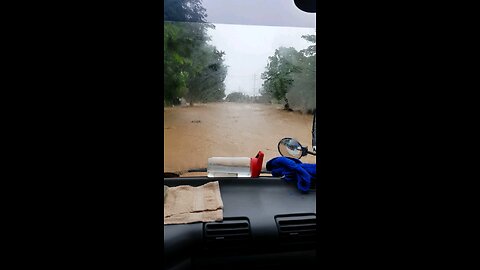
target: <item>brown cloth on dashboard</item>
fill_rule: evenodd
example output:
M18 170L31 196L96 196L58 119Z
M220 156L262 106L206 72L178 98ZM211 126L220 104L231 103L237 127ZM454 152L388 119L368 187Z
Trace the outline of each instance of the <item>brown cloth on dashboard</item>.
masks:
M223 202L220 193L219 182L215 181L196 187L184 185L173 187L168 187L164 201L164 224L183 224L197 222L206 222L219 221L223 220Z

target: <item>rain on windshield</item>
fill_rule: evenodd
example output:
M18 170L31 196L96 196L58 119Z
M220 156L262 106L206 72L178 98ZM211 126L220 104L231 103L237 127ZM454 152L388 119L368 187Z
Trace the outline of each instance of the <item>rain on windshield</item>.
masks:
M270 159L280 155L277 149L278 142L285 137L295 138L303 145L312 150L312 113L316 106L316 33L315 28L275 26L207 23L205 19L208 12L199 0L181 0L187 4L175 8L175 16L196 17L202 23L190 22L168 21L167 15L164 28L164 172L177 172L195 168L207 168L207 158L216 156L241 157L254 157L259 150L265 153L264 164ZM315 163L315 156L308 155L301 158L302 162Z

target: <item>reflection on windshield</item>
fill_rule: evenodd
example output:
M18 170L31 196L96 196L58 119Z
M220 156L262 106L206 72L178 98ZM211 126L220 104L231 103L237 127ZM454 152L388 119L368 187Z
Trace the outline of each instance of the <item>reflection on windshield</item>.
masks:
M303 28L218 24L165 21L164 26L164 150L164 171L180 171L195 168L205 168L209 157L220 156L252 157L260 150L264 152L266 161L280 155L277 150L277 142L284 137L294 138L306 145L312 141L311 134L313 111L316 107L316 36L315 29ZM178 1L194 3L174 9L177 17L193 18L197 21L205 21L206 10L202 9L199 1ZM315 163L315 156L302 157L302 162Z

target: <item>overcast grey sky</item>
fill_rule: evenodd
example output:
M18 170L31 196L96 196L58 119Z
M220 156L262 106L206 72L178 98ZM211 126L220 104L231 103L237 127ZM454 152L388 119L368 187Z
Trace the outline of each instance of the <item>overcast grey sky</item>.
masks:
M217 47L217 49L225 52L225 63L228 67L228 73L225 81L226 85L226 94L240 90L246 94L251 95L258 94L258 90L263 82L261 79L261 73L264 72L268 61L268 57L273 55L276 49L281 46L288 47L293 47L298 50L306 48L312 44L301 38L302 35L311 34L315 34L315 28L266 26L250 25L220 24L215 24L215 29L210 29L209 34L212 39L209 43Z

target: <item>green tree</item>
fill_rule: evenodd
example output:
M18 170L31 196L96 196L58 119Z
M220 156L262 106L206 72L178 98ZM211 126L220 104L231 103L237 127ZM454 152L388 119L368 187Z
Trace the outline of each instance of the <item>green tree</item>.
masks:
M202 5L202 0L164 0L164 20L167 21L190 22L206 22L206 16L207 18L206 9Z
M184 34L182 26L172 23L165 23L164 28L164 99L167 104L171 104L173 100L186 94L187 88L187 80L188 74L185 70L191 65L189 47L191 44L183 38Z
M301 50L298 63L299 71L292 74L293 82L286 96L292 109L299 110L306 112L312 112L316 107L316 35L307 35L301 37L314 44L309 46L305 49Z
M173 104L179 97L184 97L191 102L202 102L217 101L223 99L224 95L224 81L227 73L227 68L223 63L224 52L218 51L214 46L208 45L209 37L207 31L210 28L214 28L214 25L206 23L206 11L202 6L200 0L167 0L163 2L165 6L164 41L164 97L166 105Z
M302 50L297 51L293 48L289 48L281 47L275 51L274 55L268 58L268 62L265 72L261 74L264 81L261 94L263 99L270 97L278 101L283 101L286 109L290 109L306 111L313 110L316 106L316 35L304 35L302 38L314 44Z
M300 53L292 47L287 48L283 47L278 48L280 49L276 49L274 55L269 57L266 71L262 73L261 77L264 81L262 86L264 90L264 94L267 94L280 101L283 100L285 103L285 108L288 109L289 105L286 95L293 82L292 73L300 71L299 70L298 64Z
M224 81L227 75L227 67L224 63L224 57L225 53L216 49L216 47L206 44L194 51L192 59L193 67L188 83L188 92L185 97L190 104L197 102L210 102L222 100L225 96L225 86Z
M247 100L248 98L248 96L241 92L233 92L229 94L228 94L225 100L229 102L243 102Z

